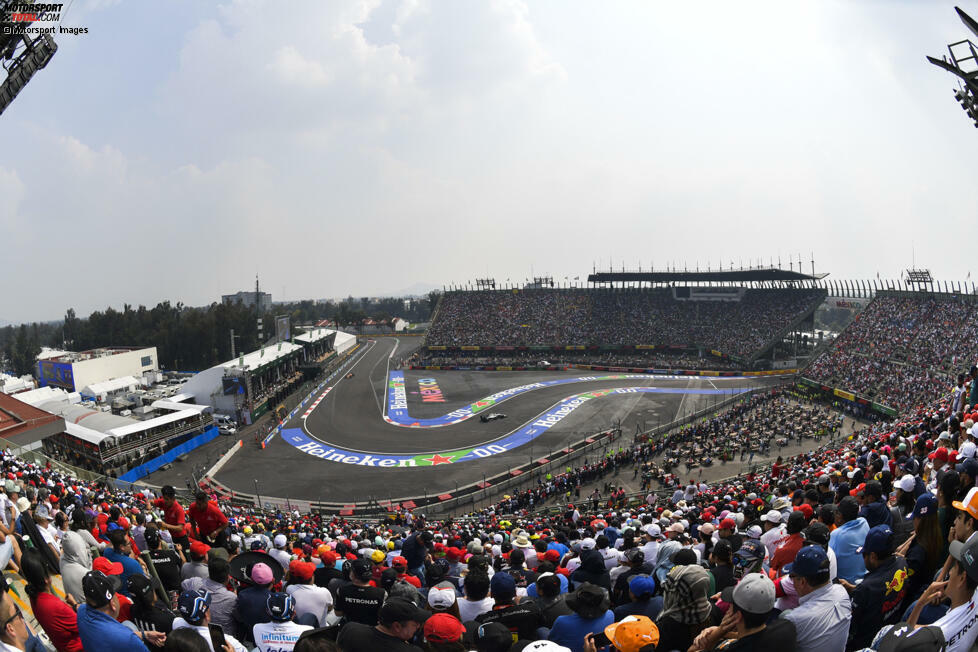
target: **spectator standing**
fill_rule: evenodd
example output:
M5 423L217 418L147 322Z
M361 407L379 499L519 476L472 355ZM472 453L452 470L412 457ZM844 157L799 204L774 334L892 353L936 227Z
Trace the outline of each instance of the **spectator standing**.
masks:
M180 544L184 550L188 550L190 546L189 536L189 527L186 520L185 510L176 499L176 493L174 487L170 485L165 485L160 492L162 497L153 501L153 505L163 509L163 519L161 524L170 534L174 544Z
M195 495L195 500L186 511L193 532L197 539L208 542L211 546L226 547L228 541L226 528L228 524L228 519L215 501L209 500L207 494L199 490Z

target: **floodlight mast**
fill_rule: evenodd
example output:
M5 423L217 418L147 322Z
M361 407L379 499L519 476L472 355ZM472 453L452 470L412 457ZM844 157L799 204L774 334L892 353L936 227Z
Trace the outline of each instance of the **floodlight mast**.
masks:
M955 99L961 104L962 108L972 120L976 128L978 128L978 53L974 44L970 40L966 39L948 45L950 61L946 55L939 59L927 55L927 60L934 65L958 77L962 86L954 92ZM954 7L962 23L978 38L978 22L958 7Z
M0 84L0 115L10 105L15 97L20 93L37 71L44 68L57 50L57 45L50 34L42 34L34 38L19 32L31 22L15 20L12 15L15 4L22 4L25 0L0 0L0 63L7 72L7 76Z

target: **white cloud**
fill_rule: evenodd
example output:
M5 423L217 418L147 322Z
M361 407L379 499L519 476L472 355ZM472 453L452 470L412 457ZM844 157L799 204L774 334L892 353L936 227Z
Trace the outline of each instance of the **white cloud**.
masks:
M922 60L964 34L952 11L922 3L856 4L823 0L801 3L666 5L660 3L473 0L228 1L216 7L179 0L164 24L152 4L123 3L101 12L112 0L87 0L92 32L64 46L2 118L4 147L0 154L0 224L16 243L7 264L37 271L4 297L16 307L1 318L57 317L70 304L82 312L111 303L151 303L164 297L196 305L250 285L257 271L276 295L286 283L290 297L368 294L424 281L443 283L481 276L524 278L530 271L580 277L596 261L636 264L753 259L815 251L819 269L864 277L882 264L895 276L912 249L942 277L964 277L967 265L948 253L949 235L970 229L968 207L978 203L967 121L949 95L954 81ZM63 280L67 267L100 291L81 294Z

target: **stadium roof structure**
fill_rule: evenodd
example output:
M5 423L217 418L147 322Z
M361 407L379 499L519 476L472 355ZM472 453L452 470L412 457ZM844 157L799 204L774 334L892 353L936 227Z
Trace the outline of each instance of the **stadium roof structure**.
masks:
M693 271L686 270L680 271L671 270L665 271L620 271L596 272L588 275L588 283L603 283L636 282L656 284L695 283L809 283L822 280L829 275L825 273L816 275L771 267L753 269Z
M0 394L0 437L4 440L23 446L64 431L65 423L63 419L5 394Z

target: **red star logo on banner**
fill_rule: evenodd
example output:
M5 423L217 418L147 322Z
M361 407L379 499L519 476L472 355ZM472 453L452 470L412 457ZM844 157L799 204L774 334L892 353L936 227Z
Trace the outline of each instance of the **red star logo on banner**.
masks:
M444 457L438 454L434 454L431 458L424 458L424 462L425 461L431 462L431 466L448 463L452 462L452 456Z

